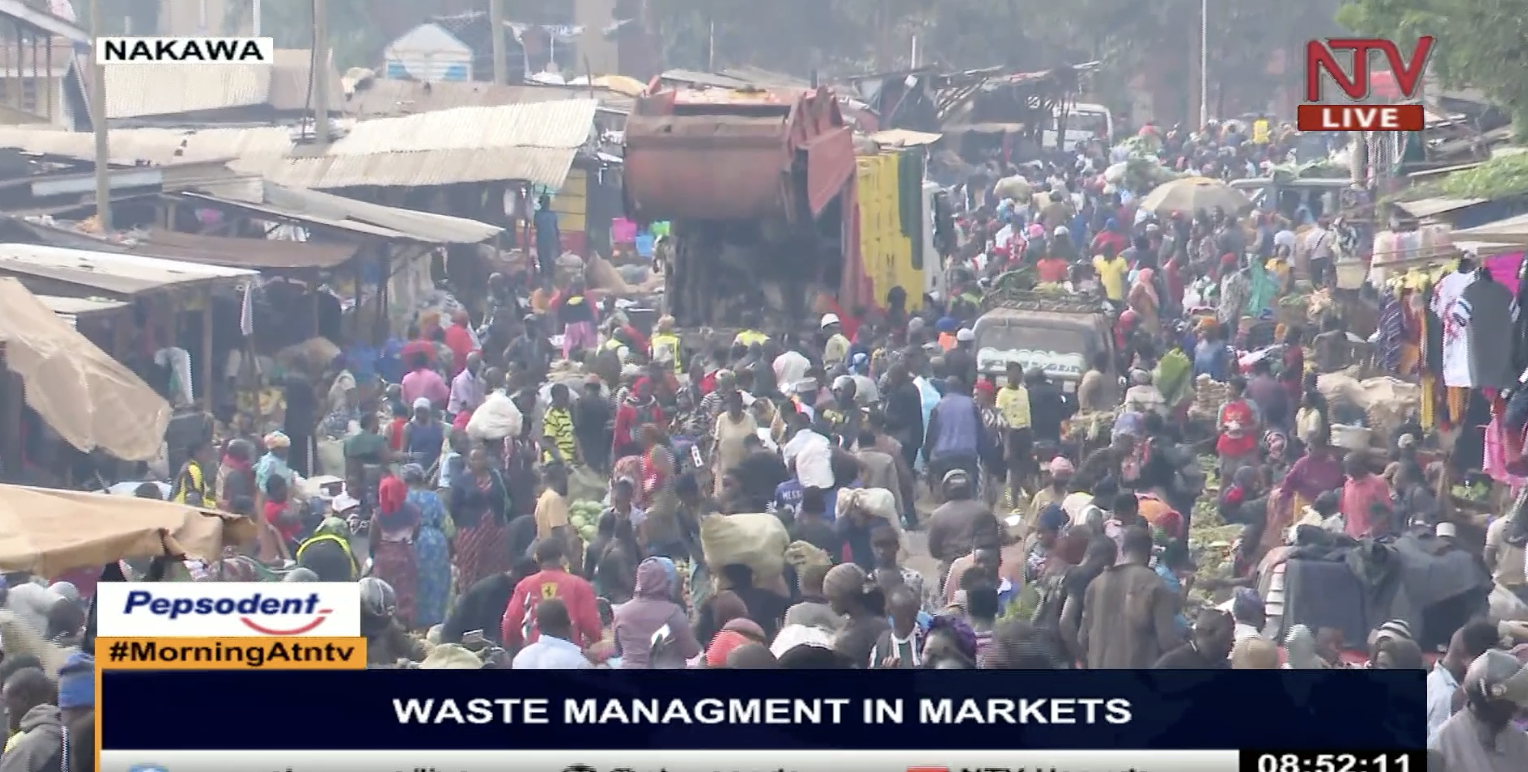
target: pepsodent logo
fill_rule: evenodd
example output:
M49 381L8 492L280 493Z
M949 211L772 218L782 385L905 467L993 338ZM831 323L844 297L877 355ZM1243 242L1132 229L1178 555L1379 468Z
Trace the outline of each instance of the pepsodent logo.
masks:
M179 636L184 637L251 636L284 637L313 636L356 636L360 634L359 587L354 583L218 583L190 584L108 583L98 587L99 635L119 637Z

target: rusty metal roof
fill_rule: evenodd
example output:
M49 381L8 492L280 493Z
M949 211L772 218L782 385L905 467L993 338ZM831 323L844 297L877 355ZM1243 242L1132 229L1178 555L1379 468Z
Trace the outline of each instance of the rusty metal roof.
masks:
M348 135L330 144L322 155L286 158L262 169L268 180L288 187L326 189L366 185L402 187L503 180L523 180L556 188L561 185L578 150L592 143L596 100L583 99L492 107L465 107L402 117L356 122Z
M409 115L468 106L496 106L594 98L602 109L629 114L634 100L630 97L602 88L542 85L502 85L479 82L425 82L371 78L361 82L353 93L334 103L345 113L364 118Z
M30 277L75 285L119 296L131 296L143 292L229 280L249 279L259 275L255 270L213 266L133 255L30 244L0 244L0 273L23 278Z

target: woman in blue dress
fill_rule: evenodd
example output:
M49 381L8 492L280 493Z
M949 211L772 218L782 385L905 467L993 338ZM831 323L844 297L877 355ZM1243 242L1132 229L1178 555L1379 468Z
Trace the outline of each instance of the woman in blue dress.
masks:
M402 477L409 487L407 502L419 512L419 528L413 544L418 568L418 588L414 614L414 627L425 630L444 621L448 606L451 584L450 532L454 530L444 504L436 492L430 489L425 469L420 464L406 464L401 471Z

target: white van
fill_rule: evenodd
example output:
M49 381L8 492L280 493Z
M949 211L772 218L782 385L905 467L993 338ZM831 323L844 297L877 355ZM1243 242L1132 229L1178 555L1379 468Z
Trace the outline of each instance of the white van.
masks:
M1100 104L1076 103L1066 112L1066 137L1065 148L1070 149L1079 143L1098 138L1107 144L1111 143L1115 131L1111 113L1108 108ZM1056 147L1056 131L1055 126L1041 133L1045 149ZM1060 112L1054 114L1058 126L1060 122Z

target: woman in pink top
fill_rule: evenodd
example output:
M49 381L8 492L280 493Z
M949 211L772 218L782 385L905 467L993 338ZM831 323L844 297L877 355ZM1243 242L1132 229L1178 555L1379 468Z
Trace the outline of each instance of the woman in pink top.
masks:
M428 398L436 408L444 408L449 398L449 388L440 374L429 367L429 357L422 352L415 354L409 373L405 374L401 381L402 400L405 405L412 405L421 397Z
M1392 505L1389 486L1383 478L1373 473L1368 457L1359 451L1347 455L1343 463L1348 478L1343 487L1339 511L1344 519L1346 535L1356 539L1380 535L1389 531L1389 524Z

